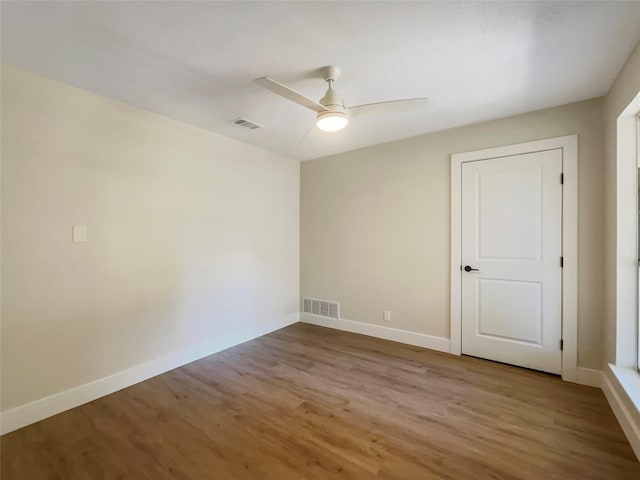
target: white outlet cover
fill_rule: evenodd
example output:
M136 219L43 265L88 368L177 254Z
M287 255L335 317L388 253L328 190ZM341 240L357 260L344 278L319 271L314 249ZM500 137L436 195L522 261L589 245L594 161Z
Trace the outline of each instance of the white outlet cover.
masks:
M389 322L391 322L391 312L389 311L384 311L384 321Z
M86 226L73 226L72 229L72 240L76 243L87 242L87 238L88 234Z

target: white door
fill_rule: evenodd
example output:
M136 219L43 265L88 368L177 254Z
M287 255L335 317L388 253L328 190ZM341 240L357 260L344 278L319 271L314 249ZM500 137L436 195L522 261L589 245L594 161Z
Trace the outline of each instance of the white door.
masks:
M462 163L462 267L462 353L557 374L561 374L562 294L562 270L561 265L562 239L562 149L545 151Z

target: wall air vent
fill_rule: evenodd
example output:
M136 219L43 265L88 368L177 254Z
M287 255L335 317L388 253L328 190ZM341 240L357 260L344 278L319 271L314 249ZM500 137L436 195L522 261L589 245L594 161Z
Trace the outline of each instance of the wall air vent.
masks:
M264 128L264 126L254 122L242 117L239 117L232 121L234 125L253 130L261 128Z
M340 303L338 302L319 299L308 297L303 297L303 312L336 319L340 319Z

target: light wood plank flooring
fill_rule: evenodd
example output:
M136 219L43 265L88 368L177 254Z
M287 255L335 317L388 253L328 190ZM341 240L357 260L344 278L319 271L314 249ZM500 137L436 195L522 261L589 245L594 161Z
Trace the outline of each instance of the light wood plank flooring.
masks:
M599 389L566 383L553 376L472 358L458 357L363 336L298 324L211 356L2 437L1 442L2 480L75 479L245 479L258 480L399 479L416 480L439 479L536 479L604 479L609 480L640 479L640 466Z

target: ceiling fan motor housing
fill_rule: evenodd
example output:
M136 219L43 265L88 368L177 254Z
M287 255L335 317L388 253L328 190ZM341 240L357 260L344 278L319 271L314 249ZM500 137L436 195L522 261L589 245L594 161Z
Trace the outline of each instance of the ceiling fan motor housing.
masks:
M345 109L344 104L342 97L335 92L331 87L331 81L329 88L325 94L319 102L322 105L328 108L332 112L338 112L345 113Z
M342 97L335 92L332 87L333 83L341 71L336 67L325 67L325 79L329 86L327 91L320 101L318 102L329 110L318 112L317 117L316 125L322 130L331 132L340 130L348 124L348 118Z

